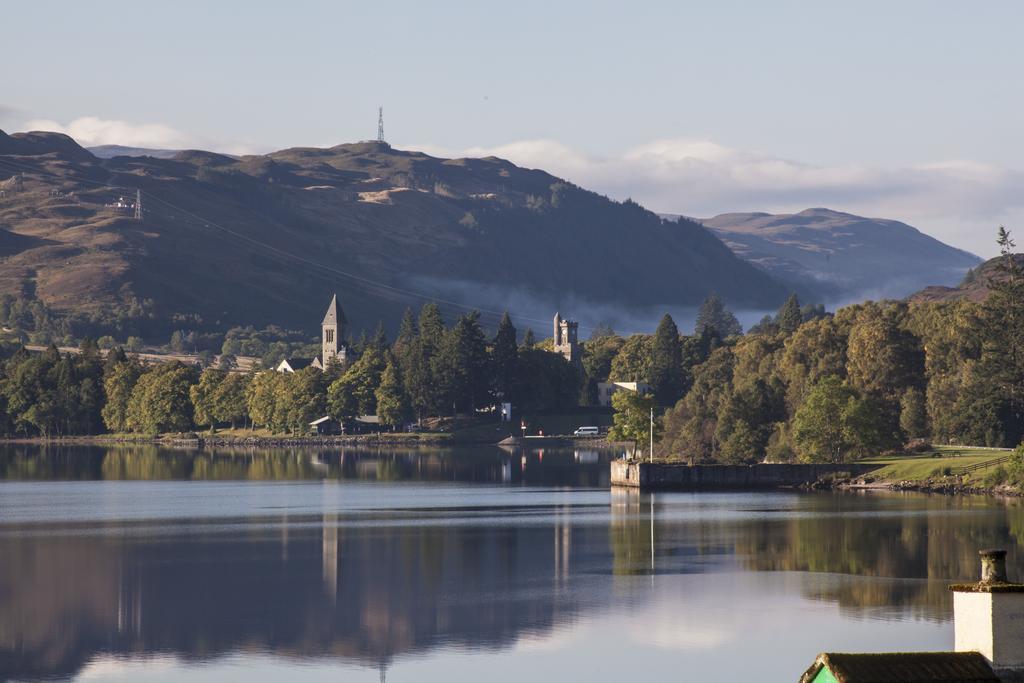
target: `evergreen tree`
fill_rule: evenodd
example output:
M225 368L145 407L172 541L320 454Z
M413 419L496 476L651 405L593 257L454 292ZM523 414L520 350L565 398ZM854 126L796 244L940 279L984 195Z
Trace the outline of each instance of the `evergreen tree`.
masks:
M1012 251L1016 246L1009 231L1000 225L997 238L1001 256L996 275L988 283L990 293L982 305L979 334L981 345L980 378L993 386L996 392L992 399L1005 402L1005 408L994 413L1005 416L1000 429L1003 434L1004 444L1010 446L1020 443L1024 435L1024 270Z
M682 345L677 327L670 315L665 313L659 324L650 345L650 357L648 373L657 404L664 406L672 405L682 397L683 389L683 374Z
M777 323L780 331L788 336L798 329L803 322L803 318L799 301L795 293L790 295L786 301L779 310L776 316Z
M742 334L742 327L737 319L725 306L718 294L711 294L703 302L698 312L695 329L697 335L702 335L707 330L713 332L721 339L725 339L729 337Z
M377 414L382 425L401 426L409 417L411 413L411 407L406 395L398 364L393 361L389 361L381 377L380 386L376 389L377 407Z
M474 311L460 317L454 327L446 334L433 366L438 390L444 406L451 406L457 413L459 409L473 411L477 407L485 405L490 396L490 365L486 347L486 339L479 323L479 313Z
M402 349L409 348L417 336L418 332L416 322L411 308L406 308L400 323L398 335L396 339L395 346L396 352L400 353Z
M532 349L536 345L536 341L534 333L531 328L527 328L524 334L522 343L521 348L526 349Z
M514 383L516 378L518 356L517 337L517 332L511 321L509 314L505 312L499 324L492 346L492 358L494 374L494 389L507 401L512 400Z

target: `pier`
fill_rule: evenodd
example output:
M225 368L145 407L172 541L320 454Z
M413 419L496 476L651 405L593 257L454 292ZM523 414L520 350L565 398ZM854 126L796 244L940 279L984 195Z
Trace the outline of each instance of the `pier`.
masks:
M681 491L769 489L798 487L812 484L824 478L840 475L859 476L877 468L877 464L772 464L738 465L695 465L660 463L632 462L618 460L611 463L611 485L645 490L677 490Z

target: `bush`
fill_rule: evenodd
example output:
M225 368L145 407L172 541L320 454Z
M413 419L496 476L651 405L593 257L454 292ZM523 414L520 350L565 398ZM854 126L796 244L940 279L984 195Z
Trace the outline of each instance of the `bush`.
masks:
M1000 465L991 472L986 475L984 479L984 484L989 487L993 487L1001 485L1007 482L1009 475L1007 470L1004 466Z
M908 441L903 447L903 451L907 453L923 453L933 450L933 444L928 439L916 438Z

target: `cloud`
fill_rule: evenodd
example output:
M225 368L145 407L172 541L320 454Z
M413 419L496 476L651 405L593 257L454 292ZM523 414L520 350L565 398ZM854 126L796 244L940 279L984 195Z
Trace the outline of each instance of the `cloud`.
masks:
M50 119L34 119L23 123L22 131L51 131L67 134L83 146L116 145L157 149L203 149L236 154L252 154L255 148L249 144L236 142L220 143L188 134L161 123L137 123L86 116L74 119L65 125Z
M948 243L984 255L994 254L994 229L1001 223L1024 231L1024 172L971 160L954 160L889 168L856 164L818 165L725 146L709 140L677 138L652 141L610 157L591 156L553 140L526 140L488 148L478 147L461 150L448 150L427 145L419 147L441 156L500 156L526 167L540 168L617 199L630 197L655 211L701 217L739 211L795 212L810 207L826 207L867 216L902 220Z
M17 119L23 116L21 110L11 106L0 104L0 128Z

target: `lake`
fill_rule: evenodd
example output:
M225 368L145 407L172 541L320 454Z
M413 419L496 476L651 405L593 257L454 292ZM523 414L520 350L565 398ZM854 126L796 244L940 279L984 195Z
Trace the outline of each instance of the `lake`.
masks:
M608 490L608 461L617 453L593 448L505 451L495 447L175 451L151 447L0 447L0 676L7 680L158 681L517 681L732 680L795 681L819 651L949 650L953 639L948 583L977 577L979 548L1007 547L1011 576L1020 576L1024 510L1017 501L888 493L633 493Z

